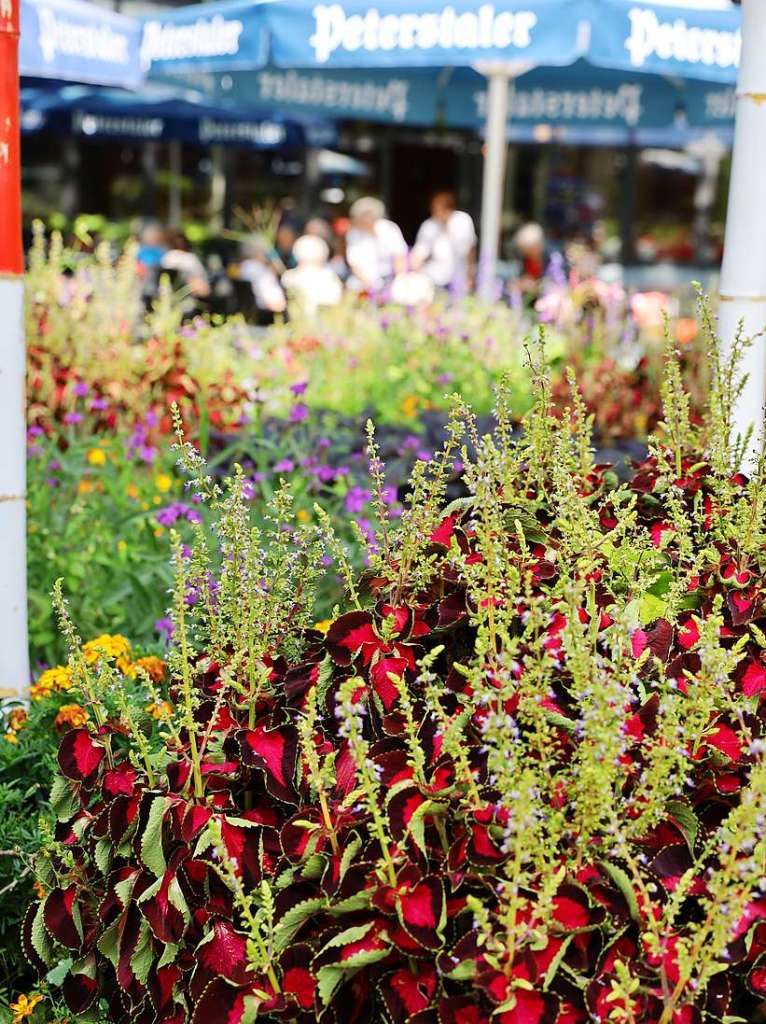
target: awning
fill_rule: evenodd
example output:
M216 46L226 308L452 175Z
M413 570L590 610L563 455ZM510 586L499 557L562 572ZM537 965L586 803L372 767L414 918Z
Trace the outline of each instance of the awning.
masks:
M142 141L179 140L204 146L216 144L245 148L272 150L304 146L316 141L326 145L334 142L335 132L329 123L320 123L309 126L299 120L252 107L245 112L210 103L190 95L176 95L172 91L153 86L136 93L115 89L96 89L78 85L69 85L57 88L25 87L21 90L22 116L22 133L31 134L44 130L90 138L120 138Z
M20 74L24 76L129 88L137 87L145 77L139 59L142 28L140 22L83 0L21 0L21 30L19 54Z

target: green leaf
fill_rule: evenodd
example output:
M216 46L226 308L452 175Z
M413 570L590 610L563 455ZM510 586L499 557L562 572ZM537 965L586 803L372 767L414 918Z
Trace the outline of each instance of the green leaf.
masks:
M98 868L102 875L106 876L110 868L112 857L112 844L108 837L99 840L96 844L94 854L94 859Z
M164 874L166 867L166 863L162 840L163 823L166 812L171 802L168 797L156 797L153 801L148 816L140 846L141 858L146 867L157 876Z
M615 864L604 861L602 861L601 865L605 871L616 885L625 898L629 908L630 914L633 920L639 921L638 903L629 876L623 868Z
M289 943L295 933L302 924L316 912L325 907L327 900L315 897L299 903L286 912L274 929L274 946L277 951L284 949Z
M131 957L130 966L136 978L142 985L146 983L150 971L155 960L150 929L146 921L142 919L140 929L139 938L135 949Z
M689 847L690 852L694 855L694 849L699 831L699 821L694 811L690 805L683 801L672 801L668 803L668 812L674 821L680 828L684 836Z
M30 938L32 947L37 955L44 963L49 964L53 957L53 942L44 924L43 904L42 902L38 905L32 925Z
M334 993L343 980L344 976L344 972L342 968L330 965L320 968L317 977L317 984L319 999L324 1006L329 1005Z
M46 974L45 979L49 984L57 988L61 986L69 973L73 962L70 957L61 961Z
M71 783L62 776L58 775L54 778L50 793L49 801L53 812L56 816L58 821L63 822L72 818L79 808L79 801Z
M646 625L658 619L664 617L667 609L667 604L662 598L658 597L649 591L646 591L640 600L639 611L639 618L642 625Z
M349 943L353 943L358 941L368 934L373 927L375 922L371 921L364 924L350 927L337 934L322 947L323 954L327 950L333 948L341 947Z
M118 917L102 934L97 941L97 948L113 965L117 969L119 958L119 940L120 936L119 925L122 917Z

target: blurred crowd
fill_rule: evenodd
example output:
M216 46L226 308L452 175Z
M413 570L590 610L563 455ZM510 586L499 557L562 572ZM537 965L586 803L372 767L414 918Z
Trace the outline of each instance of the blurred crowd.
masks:
M409 247L399 226L388 217L383 202L372 196L362 197L352 204L348 216L331 221L318 215L302 220L289 210L278 216L271 238L255 232L241 237L236 258L225 260L217 252L204 256L195 251L182 231L169 230L154 222L143 225L138 256L146 302L152 302L164 275L175 289L183 289L194 312L241 313L251 322L265 325L299 307L305 315L340 303L346 293L407 306L427 305L440 293L459 298L474 292L482 272L477 260L477 232L471 216L458 208L453 192L439 191L430 198L430 214L420 226L413 246ZM528 223L521 226L514 236L515 257L512 289L530 303L538 297L542 281L553 265L567 274L572 259L578 264L578 276L591 276L599 260L593 243L577 243L565 254L548 245L541 225Z

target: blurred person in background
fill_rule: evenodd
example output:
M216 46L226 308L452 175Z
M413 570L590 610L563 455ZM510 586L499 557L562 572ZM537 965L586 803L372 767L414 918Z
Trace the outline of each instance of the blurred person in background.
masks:
M268 255L272 268L277 276L281 277L284 272L295 267L296 263L293 252L293 247L299 234L297 223L290 217L283 217L276 231L274 244Z
M379 199L372 197L363 197L354 202L350 211L350 226L346 236L346 259L351 275L347 283L350 290L371 294L380 293L397 275L406 272L408 248L399 226L385 217L385 206Z
M265 247L256 238L242 243L242 257L238 270L238 280L246 281L251 287L256 308L264 314L263 321L273 320L273 316L284 312L287 305L285 295Z
M161 269L174 272L178 277L180 283L188 289L190 295L197 299L207 299L210 294L210 281L206 270L198 256L192 252L189 242L181 231L175 231L170 236L168 249L162 256L160 263Z
M458 210L454 193L447 191L439 191L433 195L430 205L431 216L420 227L412 254L412 267L425 273L437 288L446 289L458 297L467 294L472 288L475 275L475 260L477 237L473 221L468 213Z
M520 264L520 273L515 285L527 298L534 299L539 293L542 280L545 276L547 259L544 230L537 222L528 222L518 229L514 237L514 245Z
M137 259L146 269L155 269L160 267L162 259L167 249L164 230L158 222L148 222L143 227L140 234Z
M282 278L282 286L291 298L295 299L308 316L313 316L320 306L335 306L341 302L343 294L343 286L339 277L329 265L330 249L326 241L317 235L305 234L296 240L293 250L297 264L296 268L286 271Z

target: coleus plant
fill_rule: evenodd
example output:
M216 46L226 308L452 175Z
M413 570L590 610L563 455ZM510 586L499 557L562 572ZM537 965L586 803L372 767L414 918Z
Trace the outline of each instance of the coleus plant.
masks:
M766 622L763 581L766 465L742 476L729 430L737 377L712 348L710 408L703 428L692 426L676 363L669 352L662 433L626 486L592 460L587 416L576 390L564 423L551 415L548 379L536 368L538 399L519 441L501 387L495 437L477 437L471 414L458 400L443 455L414 469L406 515L395 527L386 519L382 469L371 437L371 469L381 519L364 578L354 581L331 528L296 528L287 491L277 494L268 537L250 528L239 473L225 487L209 479L191 447L183 447L197 490L216 506L223 569L215 580L202 533L191 551L176 545L171 705L160 746L150 744L140 722L99 713L110 669L87 666L61 603L74 674L92 711L93 728L74 728L62 738L52 803L58 822L38 861L43 896L27 913L23 941L30 962L56 982L71 1014L136 1024L270 1021L414 1024L692 1024L759 1020L766 1009ZM315 629L309 610L325 544L348 582L349 607ZM445 506L444 484L462 434L467 497Z

